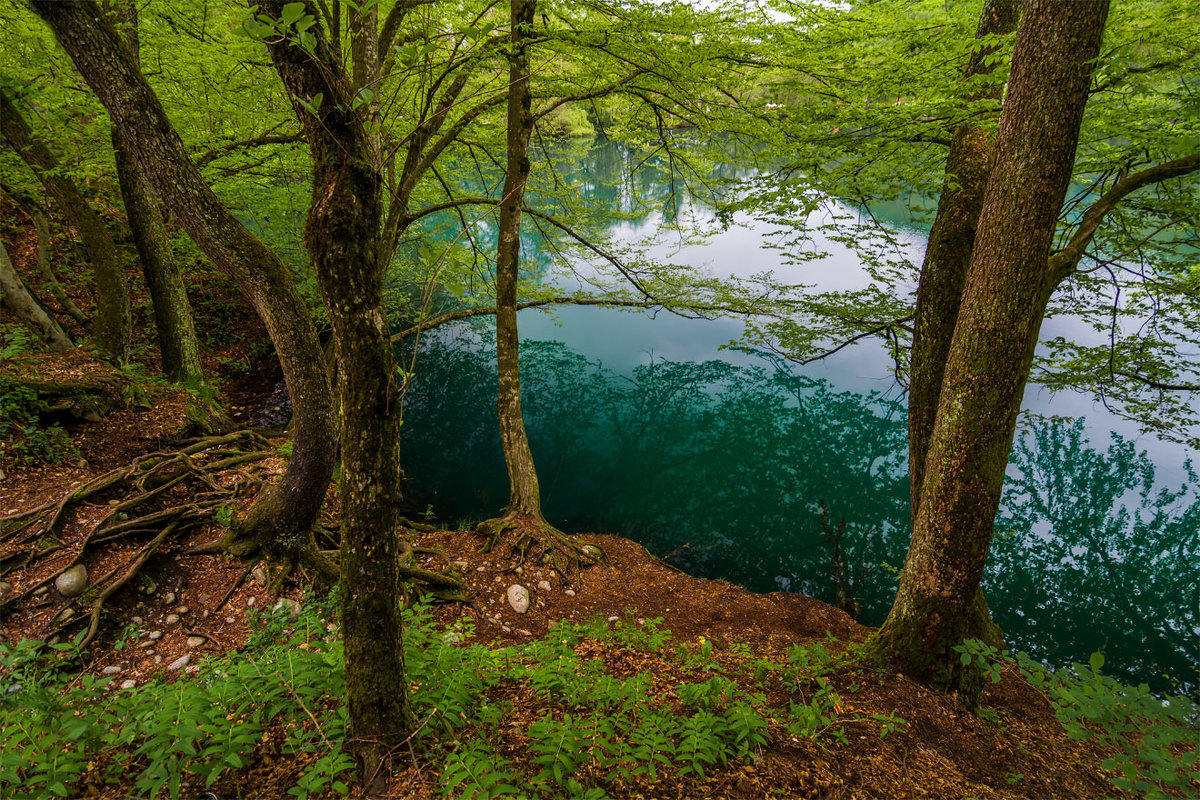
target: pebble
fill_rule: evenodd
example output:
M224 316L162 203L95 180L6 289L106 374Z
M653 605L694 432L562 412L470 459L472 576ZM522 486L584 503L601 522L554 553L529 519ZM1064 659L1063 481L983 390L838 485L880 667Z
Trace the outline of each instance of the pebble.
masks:
M268 580L266 571L261 564L254 567L252 574L254 581L261 587L266 587Z
M153 640L157 640L161 638L163 634L160 630L151 631L148 635L148 639Z
M63 597L76 597L83 593L88 583L88 574L86 566L82 564L76 564L58 576L55 580L55 587Z
M136 680L131 679L127 679L121 683L120 686L121 689L130 689L135 688L137 684Z
M172 671L181 669L190 663L190 655L185 654L168 665L167 669Z
M610 623L614 623L619 622L620 618L617 616L610 616L607 621Z
M298 601L288 598L282 598L272 607L272 612L276 613L285 612L289 614L290 618L294 620L298 618L301 612L301 605Z
M203 636L191 636L187 638L187 646L194 648L203 645L207 640L207 638Z
M198 603L201 605L206 605L210 597L206 594L200 594L197 598Z
M43 585L35 589L33 593L36 596L41 596L46 594L49 590L48 586Z
M508 633L506 632L511 632L511 628L507 626L502 626L502 631Z
M530 598L528 590L523 586L519 584L512 584L507 591L507 596L509 604L517 613L524 614L529 610Z
M450 645L458 644L463 641L463 637L461 633L457 631L446 631L442 637L443 644Z
M0 581L0 598L4 597L11 593L13 589L12 584L6 581Z
M140 642L138 646L142 648L148 648L153 646L153 641L144 641Z
M190 612L190 608L185 605L181 605L176 609L177 613L181 615L185 615Z
M176 599L176 592L169 592L162 597L162 602L169 605L174 603Z
M162 660L163 660L161 655L156 655L154 658L154 663L157 664L161 664Z
M209 612L207 609L203 609L201 613L201 618L206 618L209 616Z
M235 619L235 618L231 616L229 617L224 618L224 621L228 624L234 624L236 620Z
M565 595L572 597L576 596L576 591L572 589L568 589L566 590L565 591Z
M57 616L57 618L62 621L65 622L69 620L75 615L75 610L69 607L65 607Z
M543 591L550 591L552 588L551 582L544 580L538 582L538 588Z
M133 624L140 625L144 623L143 617L138 616L133 616L129 619Z
M179 622L180 618L177 614L169 614L165 619L165 624L172 625Z
M247 607L252 607L256 605L257 599L255 596L250 596L246 603Z
M476 571L481 573L486 571L486 567L482 566L476 568Z
M452 566L460 570L466 570L469 566L468 562L459 560L451 562Z
M107 666L102 669L102 673L105 675L112 675L119 674L122 670L121 666L117 666Z
M532 635L531 631L524 629L517 629L517 633L523 636L529 637L533 636Z

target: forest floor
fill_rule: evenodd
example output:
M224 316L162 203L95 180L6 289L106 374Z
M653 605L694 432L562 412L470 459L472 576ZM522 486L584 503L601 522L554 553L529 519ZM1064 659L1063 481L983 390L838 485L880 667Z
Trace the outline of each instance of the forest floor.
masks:
M1070 739L1045 696L1030 685L1013 663L1005 663L1000 681L985 688L982 715L966 709L955 697L932 691L897 674L856 666L852 660L833 668L826 678L836 690L844 740L797 739L777 725L752 761L711 769L705 777L665 781L633 793L643 797L1101 797L1118 795L1101 763L1108 754L1098 743ZM435 612L443 623L464 616L473 620L474 640L498 647L537 640L560 620L660 619L675 641L693 649L707 641L714 671L735 676L752 658L769 657L786 663L790 646L819 643L836 653L863 641L870 632L841 611L805 596L781 593L757 595L732 584L691 577L667 565L634 542L611 536L583 536L604 549L606 562L584 571L574 586L548 568L527 567L522 575L510 574L503 547L484 553L481 538L469 531L414 532L414 544L442 551L445 557L421 556L435 570L453 562L464 575L473 604L443 605ZM143 684L157 676L175 678L204 669L204 659L245 648L249 634L245 610L275 605L260 574L224 555L186 555L187 548L220 536L224 530L214 521L160 547L134 580L110 597L99 635L88 649L81 671L113 678L110 688ZM67 490L168 444L189 427L182 395L164 389L149 408L120 410L71 431L77 454L63 463L32 466L0 455L4 479L0 500L0 518L56 500ZM62 550L8 575L10 600L45 581L73 559L87 531L111 501L102 497L67 516L61 532ZM584 649L616 677L649 672L657 692L669 694L686 677L669 653L635 652L615 642L589 641ZM7 641L45 637L53 627L51 620L73 602L51 588L0 610L0 636ZM242 797L278 797L296 781L296 762L262 753L243 770ZM396 775L391 786L396 797L440 797L434 768L415 760ZM227 395L228 406L235 415L268 402L273 377ZM34 357L42 373L108 369L77 354L70 360ZM520 615L508 604L507 589L518 581L533 590L529 611ZM268 474L282 471L286 459L279 453L253 465ZM875 725L858 725L875 717L903 720L883 736ZM293 584L284 591L292 600L303 601L302 587ZM96 796L124 796L122 789L96 789ZM527 717L533 719L536 702L530 694ZM169 672L186 655L188 667Z

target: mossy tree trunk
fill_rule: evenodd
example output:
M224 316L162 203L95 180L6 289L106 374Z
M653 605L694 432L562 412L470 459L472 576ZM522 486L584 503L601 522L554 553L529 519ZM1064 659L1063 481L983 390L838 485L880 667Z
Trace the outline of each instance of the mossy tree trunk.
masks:
M160 210L134 157L122 143L114 127L112 140L119 183L128 221L153 305L163 374L171 381L193 389L201 389L206 383L199 355L199 345L191 306ZM140 64L137 10L133 2L127 0L115 6L131 55Z
M314 555L311 530L329 484L337 448L331 390L315 328L290 270L271 249L245 229L203 179L118 32L94 0L66 3L32 0L31 6L47 23L108 112L123 144L131 153L165 207L217 267L240 287L263 321L281 362L293 409L293 452L283 477L262 494L238 526L229 548L242 556L262 552L287 564L304 563L324 572L329 567Z
M982 680L977 670L963 668L953 648L971 635L975 606L1021 400L1052 283L1048 260L1061 205L1068 186L1092 70L1108 11L1108 0L1032 0L1024 6L995 153L954 334L949 347L937 411L930 438L914 531L895 604L881 630L871 639L871 649L920 681L959 690L967 704L976 704Z
M89 333L106 358L119 366L127 363L130 351L131 319L129 289L117 246L103 221L82 196L72 181L64 175L57 159L46 145L35 137L8 91L0 91L0 130L10 145L31 168L79 235L95 277L95 313Z
M374 142L364 124L371 112L366 106L354 109L355 88L319 25L311 28L316 46L312 53L283 38L267 42L274 64L294 101L322 97L315 115L295 101L294 107L308 142L313 162L312 196L304 236L325 301L333 333L338 370L338 399L341 411L341 544L340 548L341 620L346 656L346 678L351 731L349 748L357 760L367 794L378 794L386 788L390 756L414 727L403 658L399 532L402 471L399 462L400 384L384 306L383 283L388 262L379 244L383 215L383 177ZM351 33L376 30L374 11L352 11ZM283 0L266 0L260 11L279 19L285 4ZM373 60L368 53L355 61Z
M56 320L48 314L32 295L15 270L4 245L0 241L0 307L6 308L23 324L52 352L66 352L74 349L74 343Z
M947 158L945 179L920 274L910 366L909 406L908 410L911 518L916 523L927 454L952 336L956 324L991 165L995 142L994 132L984 120L975 119L955 128ZM977 39L1014 32L1019 18L1019 0L989 0L984 5L976 35ZM1003 643L1002 634L989 615L981 590L972 610L971 635L999 648ZM991 72L994 67L986 58L995 51L995 47L977 49L964 69L964 80ZM999 101L1003 89L999 86L963 99Z

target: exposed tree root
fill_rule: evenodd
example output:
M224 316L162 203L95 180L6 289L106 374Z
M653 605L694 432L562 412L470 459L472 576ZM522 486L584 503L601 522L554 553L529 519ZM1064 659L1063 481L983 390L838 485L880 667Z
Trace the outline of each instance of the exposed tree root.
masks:
M567 584L578 584L582 568L601 563L604 559L603 550L596 545L580 542L549 524L540 514L511 512L502 517L481 522L475 532L488 538L483 552L489 552L502 540L509 541L511 562L500 574L514 573L517 568L523 568L532 558L535 564L548 566L557 571Z
M130 464L97 477L54 501L29 511L0 517L0 576L36 565L49 555L68 547L73 551L73 558L0 602L0 611L18 604L86 558L90 551L133 537L150 536L149 541L134 550L130 556L99 577L92 577L82 595L64 602L53 617L49 637L87 620L87 629L82 642L87 645L97 634L106 601L118 590L129 583L164 544L195 527L210 522L219 509L235 501L262 481L245 467L274 453L274 447L259 434L243 431L186 441L179 450L149 453ZM98 507L105 508L103 515L79 541L63 542L63 527L75 512ZM237 480L222 480L227 472L238 468Z

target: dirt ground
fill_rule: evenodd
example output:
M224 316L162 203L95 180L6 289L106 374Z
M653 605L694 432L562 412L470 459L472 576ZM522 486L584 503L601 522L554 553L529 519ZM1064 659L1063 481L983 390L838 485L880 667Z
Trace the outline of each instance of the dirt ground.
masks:
M996 714L992 722L968 711L953 698L921 687L902 676L850 669L837 672L831 679L847 702L846 714L894 714L909 723L887 737L850 735L846 744L823 746L810 742L773 739L756 763L713 772L706 781L658 787L656 797L1099 797L1117 795L1099 765L1104 753L1068 738L1046 701L1010 665L999 683L987 688L982 703ZM474 618L477 638L500 644L539 638L555 621L621 616L661 619L676 641L709 640L719 660L737 659L729 648L737 642L782 659L789 645L837 638L836 648L863 641L870 632L841 611L805 596L780 593L755 594L729 583L693 578L663 563L634 542L611 536L583 536L605 550L605 563L586 570L573 585L548 568L529 567L519 575L503 572L509 566L503 546L485 554L480 537L470 532L436 531L413 534L414 544L439 550L446 556L422 555L431 569L453 562L465 573L473 604L443 606L438 613L448 621L458 614ZM188 547L218 537L223 531L214 522L162 547L133 581L110 598L104 623L89 652L85 670L139 684L188 657L239 649L247 642L244 608L274 604L262 575L224 555L187 555ZM148 408L122 410L72 431L79 456L62 465L31 466L1 459L0 518L51 502L72 488L166 444L188 428L183 397L167 391ZM107 510L103 497L66 517L60 551L6 576L12 587L0 605L0 632L6 640L47 636L74 602L53 589L52 577L73 560L86 533ZM616 675L634 668L669 677L675 669L668 661L614 647L603 655ZM282 795L289 776L284 766L256 765L262 796ZM396 796L425 797L435 783L402 773L393 780ZM531 609L518 615L507 602L507 588L517 581L531 589ZM82 356L41 365L45 373L103 369ZM128 558L128 543L89 557L89 571L103 571L106 561ZM283 470L283 456L273 456L255 465L269 474ZM241 409L264 401L265 391L258 396L230 402ZM139 638L139 646L113 647L121 637ZM284 590L294 600L302 595L299 585ZM190 662L182 672L200 669Z

